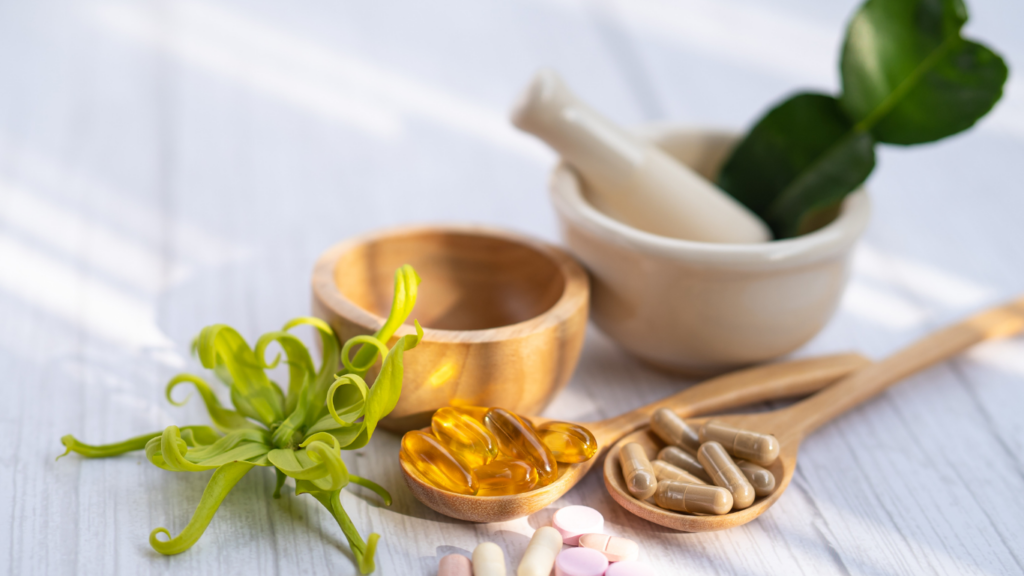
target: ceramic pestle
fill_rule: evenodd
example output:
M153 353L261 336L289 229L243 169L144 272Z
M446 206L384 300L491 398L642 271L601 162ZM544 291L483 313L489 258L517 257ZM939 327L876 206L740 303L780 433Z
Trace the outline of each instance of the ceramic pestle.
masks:
M513 108L512 121L517 127L540 138L553 148L578 171L587 185L587 198L600 211L633 227L658 235L687 240L720 243L761 243L772 239L766 224L740 203L686 166L674 159L656 146L636 136L597 113L576 97L554 71L545 69L538 72Z

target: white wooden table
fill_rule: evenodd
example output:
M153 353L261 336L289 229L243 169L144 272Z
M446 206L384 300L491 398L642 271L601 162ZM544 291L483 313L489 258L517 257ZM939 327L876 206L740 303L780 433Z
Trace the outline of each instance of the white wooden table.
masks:
M147 546L148 531L161 525L176 533L187 523L210 474L174 474L152 467L140 453L110 460L54 459L67 432L91 442L111 442L174 424L208 423L198 401L174 409L163 398L164 384L174 372L200 369L187 353L190 340L205 324L225 321L251 338L309 310L309 272L318 252L348 235L403 222L486 222L558 241L544 185L554 155L507 124L506 108L539 65L555 66L594 106L626 124L659 120L741 128L782 95L804 87L835 91L838 42L855 1L715 0L339 2L183 1L116 3L6 0L0 11L0 574L355 574L339 527L311 497L270 498L272 473L250 473L227 499L199 544L179 557L161 557ZM396 503L384 509L362 489L345 492L344 503L362 533L382 533L378 574L433 574L439 557L495 540L515 566L533 530L561 506L584 503L604 513L609 531L640 541L643 559L667 574L1021 574L1024 562L1024 339L985 345L966 356L920 374L826 427L805 444L794 484L772 510L753 524L721 533L681 535L634 518L607 497L598 471L544 513L503 524L473 525L442 517L412 499L397 470L398 437L380 432L367 449L345 454L350 469L391 489ZM1024 63L1024 4L1008 1L972 0L970 33L1002 51L1013 68L1005 100L975 130L932 146L883 149L870 185L876 209L840 312L798 356L857 349L878 358L947 321L1024 290L1024 84L1014 76ZM547 414L581 421L602 418L675 392L687 382L649 370L591 330L576 375Z

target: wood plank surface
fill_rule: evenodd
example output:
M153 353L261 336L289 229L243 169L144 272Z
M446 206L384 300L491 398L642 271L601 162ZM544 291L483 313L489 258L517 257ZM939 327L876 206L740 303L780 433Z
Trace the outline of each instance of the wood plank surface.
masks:
M507 124L507 109L534 69L552 65L596 108L623 123L669 122L743 129L769 104L798 89L837 90L837 50L853 0L551 0L398 2L252 1L70 2L0 2L0 528L0 574L356 574L345 541L333 519L309 497L270 498L274 476L264 469L242 479L195 548L175 557L160 557L146 542L151 529L164 525L174 534L187 523L210 474L173 474L151 466L142 454L92 461L73 456L54 462L67 432L91 442L112 442L175 424L208 423L198 400L176 409L163 397L164 383L179 370L201 370L187 349L204 324L227 322L251 339L309 311L309 272L319 252L344 237L380 227L415 222L474 222L503 227L558 241L545 183L555 155ZM344 492L343 502L361 533L380 532L379 574L434 574L439 557L494 540L514 569L533 531L563 505L586 504L605 514L607 531L639 541L642 559L664 574L1022 574L1024 561L1024 339L991 343L906 381L819 431L804 444L794 483L775 507L753 524L721 533L678 534L632 517L607 496L598 469L553 506L526 519L478 526L440 516L413 499L399 474L397 436L381 431L367 448L344 455L350 470L390 489L396 500L389 509L360 487ZM869 186L874 205L873 221L856 255L850 285L836 318L798 356L856 349L877 358L956 317L1024 292L1024 172L1024 84L1014 76L1024 57L1024 7L1015 1L971 0L968 33L1001 51L1012 68L1005 99L976 129L931 146L882 148ZM691 382L650 370L591 328L576 375L544 415L585 421L608 417L672 393Z

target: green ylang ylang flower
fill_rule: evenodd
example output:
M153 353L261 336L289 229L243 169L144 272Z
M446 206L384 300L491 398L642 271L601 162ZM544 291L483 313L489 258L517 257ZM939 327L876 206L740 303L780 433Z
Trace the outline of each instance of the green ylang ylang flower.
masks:
M169 555L184 552L200 538L224 498L245 474L255 467L273 467L278 479L273 496L277 499L287 476L295 479L295 494L309 493L333 515L349 543L362 574L374 571L374 555L379 535L374 533L364 542L340 503L340 491L351 482L370 489L391 505L391 495L376 483L349 473L339 452L366 446L380 420L394 409L401 394L404 352L417 346L423 331L416 322L416 335L402 336L389 351L386 344L408 317L415 303L419 278L408 264L396 271L394 300L386 323L372 336L355 336L341 346L330 326L318 318L298 318L287 323L282 330L262 335L253 350L235 330L222 324L205 327L192 345L202 364L228 386L234 410L224 407L204 379L190 374L176 375L167 386L167 399L177 406L170 393L182 383L196 387L211 417L214 426L175 426L110 445L87 445L68 435L60 439L69 453L73 451L87 457L107 457L141 449L155 466L178 473L215 470L187 527L175 538L164 528L153 529L148 542L158 552ZM323 346L323 361L317 371L307 347L288 330L301 324L315 327ZM285 354L289 377L287 394L264 372L277 366L281 357L268 364L265 359L266 348L275 341ZM381 355L383 362L373 386L368 386L363 378ZM339 358L344 368L336 373ZM353 360L349 354L358 346Z

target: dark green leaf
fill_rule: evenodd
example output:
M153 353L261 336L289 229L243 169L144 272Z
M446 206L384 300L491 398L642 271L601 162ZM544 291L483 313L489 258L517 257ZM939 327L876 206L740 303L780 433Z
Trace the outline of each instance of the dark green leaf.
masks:
M850 22L841 60L843 87L842 106L860 127L871 131L878 141L897 144L912 144L933 141L967 129L988 112L1000 98L1008 72L1002 59L985 46L963 39L959 32L967 18L966 8L960 0L868 0Z
M768 223L777 239L791 237L806 231L804 225L817 212L834 205L864 181L874 167L873 139L869 133L857 129L843 112L835 98L826 95L805 93L796 95L774 108L757 124L737 147L721 170L718 181L719 186L760 216Z

